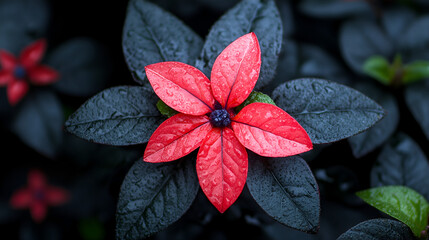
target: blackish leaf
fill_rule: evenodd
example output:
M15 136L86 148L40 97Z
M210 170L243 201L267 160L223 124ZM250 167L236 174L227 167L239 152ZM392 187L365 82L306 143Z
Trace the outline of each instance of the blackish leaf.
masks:
M347 17L351 15L364 15L372 12L371 7L366 1L360 0L351 1L337 0L326 0L322 1L314 0L302 0L299 5L299 9L306 14L316 17L327 18L336 18Z
M414 84L407 87L405 91L405 97L406 103L412 114L419 124L425 135L429 140L429 107L428 109L429 103L429 81L425 81L427 82L422 82Z
M361 223L355 226L346 232L341 235L337 240L383 240L387 239L404 240L415 240L414 236L408 227L404 224L398 221L387 219L373 219Z

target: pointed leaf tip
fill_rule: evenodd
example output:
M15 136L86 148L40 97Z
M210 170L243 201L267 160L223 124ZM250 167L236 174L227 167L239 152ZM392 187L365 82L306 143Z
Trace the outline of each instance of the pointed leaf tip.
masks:
M283 157L290 156L305 152L312 149L312 143L307 133L295 119L278 107L271 104L263 103L253 103L242 109L232 120L232 127L238 139L245 147L262 156L271 157Z
M232 108L238 106L249 96L253 89L259 76L261 63L261 55L259 43L256 35L252 32L239 38L226 47L215 60L211 74L211 87L215 98L224 108Z
M146 74L156 94L170 107L180 112L191 115L202 115L207 113L213 109L215 101L211 93L210 84L210 80L200 71L194 67L180 62L162 62L160 63L152 64L145 67Z
M228 128L213 128L201 145L197 159L197 173L201 188L211 203L217 208L219 212L223 213L234 203L241 193L246 181L248 168L247 153L245 148L240 143L235 136L232 130Z

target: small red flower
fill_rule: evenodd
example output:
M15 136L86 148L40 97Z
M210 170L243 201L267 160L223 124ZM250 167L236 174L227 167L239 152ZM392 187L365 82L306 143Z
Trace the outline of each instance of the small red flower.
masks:
M245 147L260 155L270 157L284 157L298 154L312 149L311 139L297 121L281 109L273 105L264 103L254 103L247 105L236 116L233 109L241 104L249 95L254 87L259 76L261 61L260 47L255 33L249 33L237 39L223 50L214 63L211 75L211 81L199 70L189 65L178 62L163 62L146 66L145 70L148 78L155 92L166 104L180 113L168 119L159 126L150 138L144 154L144 161L156 163L172 161L180 158L200 147L197 157L197 173L202 190L215 207L222 213L233 204L242 191L247 177L248 159Z
M69 193L65 190L47 184L46 178L43 173L37 170L31 170L28 175L28 186L20 189L15 192L10 199L10 203L13 208L20 209L24 209L29 208L33 219L35 222L39 223L45 218L47 211L47 206L56 206L61 205L67 202L69 198Z
M28 81L35 85L46 85L55 82L59 76L58 72L48 66L39 64L45 52L46 46L46 41L42 39L31 44L22 50L18 59L10 53L4 50L0 50L0 63L2 68L0 71L0 86L7 86L7 91L8 99L11 105L14 105L22 99L28 91L29 87Z

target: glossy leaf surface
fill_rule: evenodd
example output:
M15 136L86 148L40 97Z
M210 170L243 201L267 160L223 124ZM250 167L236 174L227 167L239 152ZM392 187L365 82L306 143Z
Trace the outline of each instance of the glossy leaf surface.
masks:
M190 156L175 162L158 164L146 163L139 159L130 169L122 185L117 208L116 223L117 221L116 234L117 239L135 240L145 238L155 233L164 229L177 220L186 212L192 203L199 189L197 177L195 171L195 158Z
M424 82L418 83L408 86L405 91L405 97L406 103L412 114L419 124L425 135L428 140L429 138L429 108L426 106L429 106L429 80Z
M188 154L200 146L204 138L211 129L211 125L207 116L192 116L179 113L173 116L162 123L154 132L148 142L144 155L144 161L153 163L173 161L182 157Z
M45 91L37 91L25 97L13 121L12 127L12 131L19 136L20 139L35 150L49 157L54 157L56 154L62 141L63 133L62 126L64 119L61 105L59 100L53 93Z
M421 149L415 141L405 134L399 134L385 145L378 157L371 171L371 186L375 187L391 185L401 185L409 187L420 193L427 199L429 199L429 180L428 176L429 170L429 165L428 160Z
M197 172L200 185L203 191L212 204L222 213L232 205L241 193L246 181L248 165L246 149L240 143L235 136L233 131L228 128L213 128L202 143L198 153L197 164Z
M153 93L141 87L120 86L104 90L87 101L73 114L69 118L65 124L66 130L84 139L100 143L114 145L127 145L144 143L148 141L150 136L160 123L162 119L160 114L156 107L156 99Z
M420 237L421 231L425 230L428 222L429 210L429 204L424 197L412 189L404 186L387 186L383 187L373 188L355 193L359 196L359 197L372 206L385 213L403 222L411 228L415 236Z
M235 109L236 112L240 112L244 107L252 103L258 102L262 103L266 103L274 105L276 105L274 101L267 95L261 92L259 92L253 91L245 101L237 107Z
M372 84L366 83L368 84L359 84L354 86L356 90L360 90L368 96L373 99L377 102L385 109L386 113L385 117L377 123L371 128L357 135L350 137L348 140L354 156L358 158L363 156L369 153L380 146L387 141L388 138L390 138L397 128L399 121L399 111L397 103L394 96L388 92L385 91Z
M348 240L352 239L357 240L383 240L387 239L408 240L415 240L413 234L407 226L401 222L393 220L387 219L372 219L367 221L360 223L347 231L337 238L337 240Z
M272 96L277 105L288 113L300 123L309 135L313 144L319 144L337 141L357 134L369 128L379 121L384 115L384 109L372 100L361 93L355 90L340 84L320 79L298 79L283 84L275 89Z
M144 66L158 62L169 61L178 61L189 64L194 64L201 50L203 43L200 37L196 34L180 20L174 16L148 1L140 0L131 0L129 4L123 32L123 40L122 44L126 62L136 81L142 84L146 82L145 77Z
M211 72L211 86L214 98L225 108L233 108L239 105L249 96L258 80L261 62L261 53L257 37L254 33L249 33L237 39L225 48L216 59Z
M60 78L54 85L55 88L62 93L75 96L86 96L94 94L99 91L102 90L109 78L109 68L108 57L103 48L96 41L86 38L75 38L61 45L57 48L53 50L51 54L47 56L47 64L59 72Z
M187 114L194 115L202 115L207 113L214 109L214 103L215 101L211 92L210 81L203 73L194 67L180 62L162 62L160 63L152 64L145 67L146 74L155 92L161 99L165 103L177 111Z
M295 156L284 158L265 158L252 153L249 156L249 171L247 185L252 196L263 210L269 215L281 223L292 228L311 233L316 233L319 228L320 203L318 186L315 179L311 171L305 161L300 156Z
M259 89L268 84L273 78L276 69L278 56L280 52L282 41L282 24L277 7L273 0L251 0L238 3L235 7L231 9L216 22L212 27L208 35L199 59L196 66L203 71L206 76L210 76L215 61L219 54L232 42L238 38L250 32L254 32L258 38L261 50L261 58L262 62L259 79L256 85L255 90Z
M278 107L271 104L263 103L253 103L242 109L232 120L232 127L238 139L245 147L262 156L273 157L282 157L294 155L311 150L312 146L311 140L305 131L295 119Z

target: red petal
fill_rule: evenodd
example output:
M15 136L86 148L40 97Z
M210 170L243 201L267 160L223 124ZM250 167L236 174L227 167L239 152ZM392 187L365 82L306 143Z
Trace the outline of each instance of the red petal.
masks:
M225 108L232 108L241 104L249 95L253 89L259 76L261 61L261 54L258 39L254 33L249 33L239 38L226 47L216 59L211 72L211 86L215 99Z
M11 105L15 105L25 96L28 91L29 87L27 83L23 81L19 80L14 80L8 83L7 92L9 102Z
M58 80L59 76L58 72L55 70L47 66L41 65L30 68L28 71L29 77L32 83L36 85L44 85L52 83Z
M15 67L17 63L17 61L15 57L10 53L6 51L2 50L0 50L0 63L3 69L8 70L13 70Z
M44 174L41 171L37 170L31 170L28 175L28 186L32 189L36 189L36 190L45 188L46 184L46 178Z
M246 149L240 143L235 136L232 130L228 128L213 128L201 145L198 155L197 162L197 172L201 188L212 204L222 213L234 203L242 191L247 177L248 161Z
M9 82L13 81L14 75L13 77L13 73L9 70L0 70L0 86L4 86L8 84Z
M207 116L194 116L182 114L179 113L163 122L155 131L150 138L144 154L144 161L153 163L173 161L182 157L188 154L200 146L204 138L211 129L211 125Z
M294 155L311 150L312 146L311 140L305 130L301 127L297 121L284 111L278 107L267 103L252 103L241 110L232 120L232 127L237 138L245 147L262 156L271 157L284 157Z
M62 189L57 187L50 186L48 187L47 187L44 194L45 194L45 199L47 204L52 205L54 206L59 205L66 203L69 199L69 195L68 191Z
M192 115L202 115L211 111L214 107L214 103L215 101L212 95L210 87L210 80L200 71L194 67L180 62L162 62L155 64L149 65L145 67L146 74L155 92L167 105L180 112Z
M24 49L23 50L20 55L20 60L22 65L26 68L32 67L32 66L36 65L40 61L43 56L45 52L46 46L46 40L42 39L31 44Z
M34 201L31 205L30 209L32 218L35 222L39 223L43 221L45 217L47 212L47 208L45 204L42 202L38 201Z
M21 189L20 189L13 194L10 200L10 203L13 208L28 208L30 205L32 201L32 193L29 189L23 188Z

